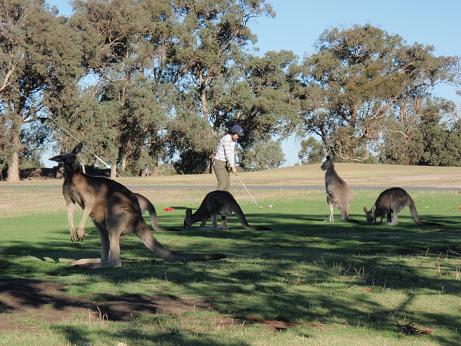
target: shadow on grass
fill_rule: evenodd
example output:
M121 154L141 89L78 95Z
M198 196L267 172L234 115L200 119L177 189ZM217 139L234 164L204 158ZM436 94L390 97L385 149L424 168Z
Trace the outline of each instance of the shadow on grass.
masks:
M61 333L65 336L69 343L79 345L91 344L91 335L92 333L96 340L101 337L110 340L124 341L129 345L133 344L138 345L169 345L188 346L192 345L197 346L218 346L222 345L235 346L246 346L250 344L243 341L229 342L231 341L220 342L216 339L210 337L203 333L199 333L182 329L172 328L170 330L159 332L154 335L132 328L125 328L117 332L114 332L102 330L94 331L91 333L86 330L81 328L65 326L54 326L53 329Z
M411 218L402 216L397 226L323 222L325 215L266 214L247 214L252 225L268 225L274 230L267 232L241 230L235 218L229 221L230 231L212 231L194 230L177 233L159 233L154 235L175 251L190 252L224 252L230 257L226 260L207 263L167 263L152 257L142 244L133 237L125 240L122 246L123 267L118 269L103 269L86 272L88 280L77 285L90 287L96 279L116 283L127 283L153 279L179 285L185 291L196 296L205 297L221 313L237 319L281 320L296 323L322 322L365 326L378 330L396 331L395 321L409 316L417 322L434 328L441 327L454 331L461 329L461 320L449 314L430 312L413 312L409 307L419 291L437 296L441 293L461 295L461 282L436 270L437 259L453 257L457 260L461 251L461 240L459 235L460 217L426 216L426 220L442 223L444 226L416 226ZM16 242L0 248L3 258L0 263L2 267L1 279L27 277L36 270L49 277L56 276L63 278L83 273L81 269L71 268L59 262L61 258L75 259L99 256L99 241L94 229L88 229L89 237L82 245L68 242L40 243ZM133 329L131 339L148 340L153 343L167 341L173 344L196 344L200 345L217 344L214 340L201 338L199 343L191 335L176 331L148 335ZM370 290L378 294L389 288L404 291L406 295L398 307L390 309L366 294ZM87 337L77 329L63 327L62 332L71 343L83 343ZM446 336L430 336L435 341L446 346L459 343L459 336L454 332ZM34 256L48 264L38 269L36 265L15 261L16 257ZM347 285L361 287L363 293L350 297L343 296ZM423 263L429 258L434 260L434 268L429 268L407 263L402 257ZM161 216L165 224L178 223L178 216ZM291 268L298 265L302 268L294 273ZM297 286L305 288L301 290L292 289ZM111 336L123 338L125 334ZM210 249L210 241L216 246ZM337 288L338 294L330 294ZM357 220L362 216L352 215Z

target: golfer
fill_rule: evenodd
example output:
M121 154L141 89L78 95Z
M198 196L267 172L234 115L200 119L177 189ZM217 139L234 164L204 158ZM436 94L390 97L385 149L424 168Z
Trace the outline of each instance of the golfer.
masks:
M218 182L217 190L228 191L230 190L231 183L230 178L230 171L237 176L237 172L235 164L235 144L239 138L243 136L243 131L240 125L236 124L231 127L226 135L221 138L213 164L215 174L217 178Z

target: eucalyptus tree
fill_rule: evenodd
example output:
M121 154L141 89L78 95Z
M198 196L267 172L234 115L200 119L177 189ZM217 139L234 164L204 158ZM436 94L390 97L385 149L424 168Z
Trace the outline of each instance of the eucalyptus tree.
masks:
M57 16L49 10L41 0L2 0L0 4L0 113L5 130L4 139L8 144L8 180L13 181L19 180L19 159L21 154L27 147L29 143L21 142L21 132L23 140L31 137L27 135L27 131L36 131L38 127L43 126L48 113L46 101L53 91L69 83L75 83L81 76L78 36L68 26L65 18Z
M384 163L411 164L411 165L452 166L459 165L459 161L461 157L461 147L459 127L460 122L456 112L456 108L453 102L442 98L431 98L427 97L418 103L418 111L417 116L410 114L406 114L400 119L389 119L387 126L389 130L384 134L382 143L380 147L380 161Z
M399 35L391 35L380 29L370 25L356 26L343 30L335 29L327 30L320 36L315 54L305 58L302 68L297 77L298 85L293 91L301 101L301 115L305 130L319 136L327 150L341 160L366 160L373 144L379 143L384 133L393 129L387 127L388 119L403 122L411 116L418 116L418 106L424 98L430 96L433 88L437 84L455 81L458 62L456 57L435 56L433 47L417 44L407 45Z
M167 110L162 105L161 96L165 94L159 87L155 72L164 60L170 36L169 25L171 10L168 1L141 1L119 0L104 1L92 0L87 1L77 0L74 4L74 13L71 24L82 37L85 56L83 63L87 70L88 78L94 85L94 96L108 123L101 131L108 131L111 135L110 161L118 163L123 172L129 164L141 156L143 150L158 150L157 138L166 125ZM86 139L91 141L91 136Z
M324 148L322 144L312 136L306 139L302 140L300 144L300 149L298 154L298 158L299 158L302 164L306 164L319 163L322 161L325 156Z
M176 117L173 122L171 136L171 147L177 147L181 165L191 167L198 164L194 162L187 163L188 158L199 157L206 162L214 150L219 136L228 126L236 122L243 113L235 96L236 84L244 79L244 68L248 60L256 38L249 28L249 22L258 16L273 15L271 7L263 0L250 1L246 0L205 0L201 1L173 1L174 12L177 18L174 44L169 51L167 61L176 86L178 101L175 108ZM187 124L193 121L200 125L192 127L193 135L188 135L179 129L188 129ZM206 167L206 163L199 166ZM198 120L199 116L204 121Z
M252 144L245 149L245 155L243 155L240 164L242 166L247 170L254 171L262 170L266 170L278 167L285 162L285 159L281 144L281 140L274 140L270 139L266 140L262 140L253 142Z

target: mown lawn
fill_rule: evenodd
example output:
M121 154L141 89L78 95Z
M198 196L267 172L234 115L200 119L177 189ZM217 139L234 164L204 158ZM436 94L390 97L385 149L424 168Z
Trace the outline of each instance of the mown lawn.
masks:
M87 225L87 237L82 244L71 244L68 235L65 212L51 211L0 219L0 334L0 344L11 345L154 345L333 345L450 345L461 344L461 230L460 195L455 192L411 192L422 219L440 224L416 226L405 209L400 215L398 226L366 225L361 210L372 205L379 191L355 191L351 216L361 223L325 222L327 210L323 191L306 191L304 198L281 198L258 201L265 208L259 209L246 200L241 204L251 224L271 226L272 231L248 231L241 229L235 218L230 218L230 231L194 230L156 233L157 240L177 251L227 254L227 259L212 262L168 263L152 256L134 236L124 239L122 247L122 269L83 270L70 267L70 261L80 258L99 256L99 239L92 224ZM184 211L178 207L197 206L195 201L186 198L171 214L162 210L171 204L166 200L156 204L161 226L180 227Z

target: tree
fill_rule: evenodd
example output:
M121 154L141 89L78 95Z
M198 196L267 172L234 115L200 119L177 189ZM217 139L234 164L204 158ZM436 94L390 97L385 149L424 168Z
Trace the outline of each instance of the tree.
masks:
M255 40L255 36L251 32L248 26L248 22L256 17L264 15L273 15L271 7L262 0L253 1L243 0L212 1L208 0L200 2L184 1L174 2L174 10L178 17L174 39L167 56L169 76L173 76L177 94L175 113L181 115L174 120L176 129L180 120L186 120L186 124L190 122L183 115L188 114L194 119L198 113L209 126L202 126L203 133L197 133L198 128L194 128L194 136L200 138L216 137L208 142L208 146L195 147L190 145L184 146L182 139L178 141L178 137L170 134L170 147L176 147L182 163L186 166L192 167L192 163L187 165L184 160L189 157L193 158L192 152L196 151L196 156L210 162L217 143L216 138L224 131L236 122L244 111L240 108L235 86L243 77L243 70L248 58L248 52Z
M324 156L325 156L324 152L324 148L322 144L313 137L309 137L308 139L302 140L300 144L301 146L300 150L298 154L298 158L300 159L302 164L308 164L317 163L321 162Z
M297 76L297 86L293 91L301 101L301 115L303 119L304 129L319 136L328 151L341 160L365 161L371 151L370 145L377 142L387 130L386 119L398 119L417 113L416 108L423 98L428 96L436 84L454 81L458 64L458 57L437 57L433 55L433 47L418 44L408 45L397 35L390 35L382 30L369 25L353 27L345 30L333 29L322 34L318 43L318 52L306 58Z
M262 57L251 57L246 65L245 70L244 80L239 87L238 100L242 116L240 120L242 126L248 134L243 137L241 142L244 147L267 136L274 135L281 135L282 138L292 133L293 125L297 121L299 109L299 101L291 94L292 84L291 76L292 70L296 65L297 57L290 51L282 51L278 52L268 52Z
M281 146L281 141L279 140L274 141L274 140L269 139L265 141L262 140L254 142L252 145L239 153L241 157L241 166L248 170L252 171L265 170L279 167L284 161L284 155Z
M47 111L45 101L50 91L59 86L71 82L76 83L80 76L80 55L78 38L74 32L70 30L64 18L56 16L44 7L44 2L39 0L5 0L0 3L0 72L0 115L6 128L5 139L9 143L8 158L8 181L19 181L19 161L21 153L29 144L21 141L21 133L45 125L42 120L46 118Z
M459 139L459 120L457 120L454 103L440 98L427 98L418 105L418 113L411 116L398 119L390 119L388 123L388 130L384 137L380 155L380 161L386 163L408 164L413 165L450 166L459 164L458 158L460 158L461 146Z
M132 174L139 170L139 159L146 156L146 151L154 157L158 157L160 148L158 142L161 131L165 129L168 109L160 105L164 101L160 97L166 94L156 79L157 70L162 63L171 33L168 28L172 10L167 1L149 1L137 2L118 0L103 2L95 0L75 2L75 13L72 19L72 25L82 36L85 55L83 63L86 68L87 74L96 84L94 96L97 101L97 106L101 108L100 112L106 112L107 128L111 134L112 148L108 153L113 164L117 163L121 171L129 170ZM156 161L151 165L157 165Z

